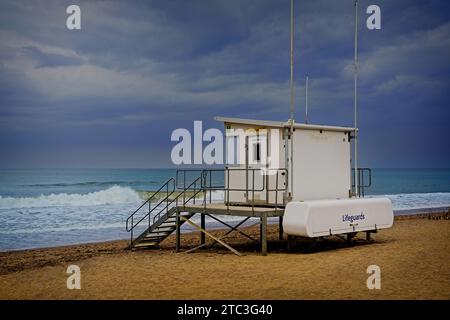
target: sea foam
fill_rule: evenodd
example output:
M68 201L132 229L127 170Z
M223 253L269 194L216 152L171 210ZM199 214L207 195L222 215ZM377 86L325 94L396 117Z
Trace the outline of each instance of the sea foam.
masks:
M389 198L392 202L394 210L406 210L415 209L445 207L450 206L450 193L446 192L441 192L439 193L411 193L379 195L373 195L365 196L370 198L381 197L385 197Z
M114 186L104 190L83 194L71 194L63 193L46 195L42 195L35 197L4 197L0 196L0 209L21 208L34 208L49 207L72 206L89 206L115 204L138 203L142 201L137 192L128 187Z

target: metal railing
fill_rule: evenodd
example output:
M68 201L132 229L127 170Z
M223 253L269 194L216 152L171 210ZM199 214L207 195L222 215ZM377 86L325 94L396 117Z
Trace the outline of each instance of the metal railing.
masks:
M177 170L175 179L170 178L156 191L137 209L126 219L126 229L130 234L132 244L134 240L134 232L135 228L141 225L144 221L148 222L147 229L148 230L162 219L167 219L172 206L179 207L184 207L191 201L195 205L199 194L203 193L202 204L206 210L207 202L212 203L212 191L225 191L226 195L226 199L225 203L229 212L230 208L230 192L234 192L245 191L247 201L249 201L249 194L251 194L251 201L252 211L254 214L256 192L267 192L267 204L269 200L270 191L275 193L275 201L272 206L277 210L281 206L278 202L279 196L279 192L286 191L286 184L288 171L284 168L272 169L267 169L275 172L272 176L261 172L266 169L247 168L226 168L222 169L191 169ZM237 172L245 170L246 188L230 188L230 172ZM221 184L214 183L213 173L221 173L225 183ZM261 186L256 187L255 182L255 178L256 172L262 175ZM148 208L148 211L142 216L136 218L136 215L144 208ZM279 187L280 181L280 175L286 177L281 188ZM270 187L270 177L275 178L275 187ZM192 181L187 180L189 174L193 175ZM177 189L182 191L171 198ZM249 184L249 174L251 179Z
M247 201L251 202L252 212L254 212L255 202L255 193L267 191L267 196L265 205L269 205L274 207L276 212L281 205L278 202L279 196L279 192L283 192L287 190L287 186L286 182L288 178L288 170L284 168L269 169L263 168L225 168L223 169L181 169L176 171L176 184L177 188L183 188L184 190L188 190L186 179L190 173L200 174L202 183L201 188L204 193L204 198L203 202L206 208L208 190L209 192L209 203L212 203L212 191L225 191L225 197L224 201L228 211L230 206L230 192L245 192ZM239 172L245 172L245 181L246 187L242 188L230 187L230 172ZM224 184L213 184L213 173L221 173L224 180ZM262 176L261 186L255 186L255 174L256 172ZM273 204L269 202L271 192L275 192L275 200ZM280 181L280 175L286 177L281 188L279 187ZM273 175L275 180L275 188L270 187L271 177L273 178ZM274 174L268 174L263 171L270 171ZM251 200L249 196L251 193Z
M370 187L372 183L372 172L370 168L358 168L358 172L357 176L358 182L358 193L360 197L364 197L365 195L365 189ZM351 176L352 182L352 189L354 195L355 193L355 179L354 168L352 168L352 172Z
M175 203L176 207L178 207L179 198L183 197L183 207L190 201L192 200L195 205L196 198L199 193L203 191L201 188L201 177L198 177L181 192L172 198L169 197L175 193L175 188L176 184L174 178L171 178L165 182L162 186L137 209L130 215L126 221L126 228L127 232L131 232L130 236L131 238L131 244L134 241L133 232L135 228L148 218L148 223L147 230L151 228L156 223L161 219L166 219L173 204ZM134 217L148 202L149 208L148 212L135 223L134 222ZM152 200L163 191L166 192L162 199L152 208ZM186 199L186 191L188 191L193 189L193 194ZM152 213L158 209L159 210L156 214L152 216ZM169 184L171 187L169 190Z
M156 191L138 208L127 218L126 223L126 228L127 232L131 232L131 239L133 239L133 229L137 226L148 217L148 227L152 226L151 225L151 216L152 212L156 210L164 201L168 202L169 198L175 191L175 178L170 178ZM137 213L143 208L147 205L148 203L148 212L143 216L134 224L134 218ZM152 201L164 192L165 193L161 200L152 208Z

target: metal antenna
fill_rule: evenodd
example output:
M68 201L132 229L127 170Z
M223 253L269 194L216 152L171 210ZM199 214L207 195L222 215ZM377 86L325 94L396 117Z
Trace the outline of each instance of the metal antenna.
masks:
M294 166L293 165L293 142L294 136L293 138L294 132L294 0L291 0L291 9L290 42L290 141L291 139L290 148L290 173L289 171L290 179L290 190L292 196L293 194L293 175L294 177L293 170Z
M306 80L305 93L305 122L307 125L308 121L308 78L309 80L308 76L306 76Z
M358 130L357 126L358 114L357 110L358 104L357 86L358 84L358 0L355 0L355 28L354 33L355 31L354 38L354 130L355 128L354 135L354 170L355 192L355 196L359 198L358 173Z
M291 12L290 39L290 119L293 123L294 117L294 0L291 0Z

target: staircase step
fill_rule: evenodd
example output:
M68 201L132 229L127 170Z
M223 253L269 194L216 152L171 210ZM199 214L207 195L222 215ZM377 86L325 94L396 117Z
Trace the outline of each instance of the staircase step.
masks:
M133 244L133 246L134 248L147 247L157 246L158 244L158 242L140 242L136 244Z
M168 232L176 228L176 226L164 226L160 227L161 226L157 227L151 230L150 232Z
M148 232L149 233L171 233L175 227L173 228L156 228Z
M162 222L165 223L171 223L176 224L176 218L169 218ZM188 214L184 215L180 215L180 217L188 218L188 219L192 217L194 215L192 214ZM185 222L181 220L180 222Z
M154 232L168 232L177 228L176 227L175 225L168 225L166 226L158 227L152 230Z
M146 233L149 235L157 235L166 236L172 234L175 229L176 228L171 228L173 229L165 230L160 230L156 229L151 232Z
M169 235L174 231L172 230L173 231L168 231L164 232L160 231L155 231L147 233L146 237L147 236L164 236L164 237Z
M162 235L152 234L150 233L148 234L144 237L142 239L163 239L168 236L166 235L168 234L160 234Z
M169 236L169 234L147 234L146 236L141 239L160 239L161 241Z
M163 227L167 228L168 227L174 227L174 229L177 225L175 223L171 222L165 222L161 223L158 227L158 228Z
M159 226L157 227L150 232L167 232L174 229L176 227L174 226L171 227L167 226L162 226L164 227Z
M142 239L139 243L154 243L158 244L164 240L166 238L151 238L147 239L146 238Z
M145 238L141 239L139 243L158 243L165 239L166 238L153 237L149 237L151 238Z

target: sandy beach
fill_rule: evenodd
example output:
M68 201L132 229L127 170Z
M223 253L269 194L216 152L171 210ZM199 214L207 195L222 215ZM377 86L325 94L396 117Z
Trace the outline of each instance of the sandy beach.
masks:
M226 242L246 255L239 257L219 246L193 253L174 253L174 236L169 237L162 243L160 249L126 251L128 241L119 241L0 253L0 299L450 299L450 221L447 215L435 214L431 218L427 215L397 217L393 228L374 235L372 243L365 241L364 234L359 234L352 246L335 237L320 243L308 251L309 242L300 242L292 253L287 252L285 242L278 241L278 230L276 225L269 226L269 254L265 258L258 253L258 245L235 233ZM77 264L81 269L81 290L68 290L66 286L66 270L69 264ZM381 290L367 290L367 267L374 264L381 268ZM182 243L183 250L193 247L199 243L199 233L183 234ZM257 227L248 227L245 232L257 236ZM219 230L212 233L219 235L224 232Z

